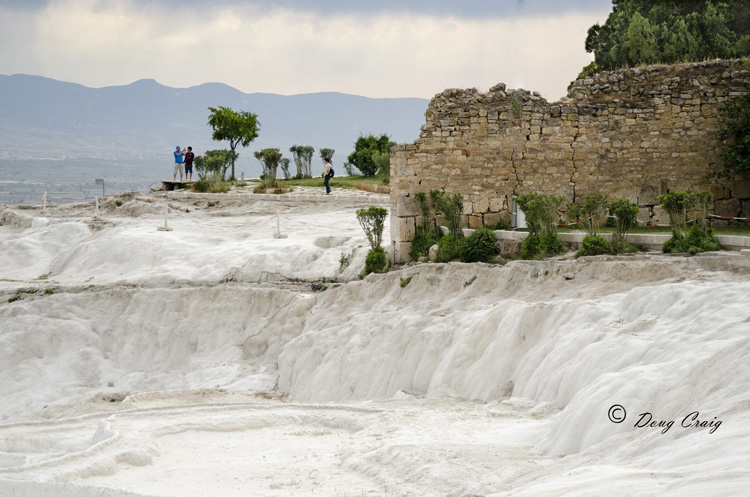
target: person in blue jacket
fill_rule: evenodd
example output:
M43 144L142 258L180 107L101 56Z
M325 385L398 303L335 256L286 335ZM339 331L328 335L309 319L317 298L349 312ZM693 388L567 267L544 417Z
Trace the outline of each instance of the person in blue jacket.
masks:
M180 146L177 146L174 153L175 163L175 167L174 171L173 180L176 181L177 174L179 173L181 181L183 181L183 161L184 151L182 151Z

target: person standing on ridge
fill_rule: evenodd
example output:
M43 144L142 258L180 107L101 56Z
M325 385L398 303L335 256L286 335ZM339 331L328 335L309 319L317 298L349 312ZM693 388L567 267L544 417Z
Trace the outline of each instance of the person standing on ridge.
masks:
M332 172L332 167L328 158L324 158L324 182L326 189L326 195L330 194L331 189L329 185L330 178L332 177L331 170Z
M179 171L180 179L183 182L183 160L184 152L182 151L180 146L177 146L174 154L175 161L175 165L173 177L173 181L176 181L176 178Z
M192 174L194 155L192 151L192 147L188 145L187 152L184 156L185 172L185 177L186 181L192 181Z

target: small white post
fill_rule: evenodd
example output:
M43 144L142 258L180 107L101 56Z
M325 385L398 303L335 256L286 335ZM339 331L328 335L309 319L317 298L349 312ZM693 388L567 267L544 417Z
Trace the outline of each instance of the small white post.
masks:
M99 219L99 204L98 202L99 198L97 197L95 197L95 215L94 219Z
M46 213L47 201L47 192L45 191L43 195L43 213Z
M283 238L287 238L287 234L282 235L280 229L280 212L278 208L277 210L277 229L276 233L273 234L274 238L279 238L279 239Z
M159 232L160 231L173 231L171 230L173 229L168 227L168 211L169 209L168 204L165 204L164 222L164 226L162 227L158 227Z

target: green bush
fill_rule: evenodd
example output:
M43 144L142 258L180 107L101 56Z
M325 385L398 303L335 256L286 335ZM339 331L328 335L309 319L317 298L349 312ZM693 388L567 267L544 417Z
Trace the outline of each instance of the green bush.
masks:
M609 204L609 208L616 219L616 229L612 236L611 252L614 254L633 251L625 240L625 236L632 226L636 226L639 209L637 204L624 199L617 199Z
M609 245L607 240L602 235L586 235L583 239L582 244L582 248L576 253L575 257L601 255L609 252Z
M534 259L539 252L540 238L541 237L529 234L523 241L521 246L520 253L521 258L527 260Z
M516 201L519 207L523 210L530 233L534 235L540 235L548 233L557 234L557 225L559 218L559 214L558 210L564 201L563 197L541 194L530 193L519 196Z
M560 254L564 248L562 241L553 232L541 235L535 235L531 234L525 238L521 246L520 254L523 259L537 259L555 256Z
M377 137L371 134L367 136L360 136L355 143L354 151L347 158L348 163L360 170L364 176L374 176L378 171L378 165L373 160L373 154L377 152L388 155L388 162L390 159L390 148L397 143L392 142L387 134L382 135Z
M421 227L417 227L415 236L412 242L412 246L410 254L412 259L416 260L420 257L428 255L430 247L437 243L440 237L435 235L441 231L437 230L425 230Z
M689 253L693 255L698 252L720 250L720 246L716 240L711 229L707 227L705 218L713 199L709 191L695 192L688 190L684 192L672 191L659 196L660 203L669 214L673 237L665 243L662 248L663 252L682 253ZM688 230L687 226L690 217L696 222Z
M230 189L229 184L225 181L224 181L219 173L208 174L207 176L196 181L192 185L192 190L196 192L209 193L227 193Z
M566 209L566 216L570 222L583 222L589 235L594 235L598 234L602 222L605 218L608 206L608 197L606 193L599 193L601 194L590 195L586 197L582 203L569 203Z
M438 248L436 256L436 262L449 262L460 257L462 249L462 246L465 240L462 236L447 235L438 240Z
M366 257L365 266L365 275L372 273L384 273L387 269L387 259L385 251L382 247L378 247L378 248L370 251Z
M694 225L688 229L687 233L683 236L679 236L673 235L662 247L663 252L668 253L687 253L694 255L699 252L703 252L721 250L721 247L713 234L713 230L709 228L706 232L698 225Z
M511 226L509 222L503 220L499 220L491 229L496 230L506 230L511 228Z
M462 195L457 193L452 195L449 195L433 189L430 194L432 205L439 211L443 213L447 227L450 231L451 235L457 238L462 237L461 224L461 216L463 212L463 199Z
M388 213L386 209L372 206L366 209L357 209L356 214L357 218L367 237L373 251L380 249L381 247L385 218Z
M480 228L475 231L462 243L461 258L462 262L487 262L498 253L497 240L493 231L488 228Z
M389 184L390 180L390 152L382 152L374 151L372 154L372 161L376 169L377 173L383 174L384 178L383 179L383 184Z
M542 235L540 239L540 250L544 255L541 257L548 257L558 255L564 251L564 245L557 235L552 233L548 233Z

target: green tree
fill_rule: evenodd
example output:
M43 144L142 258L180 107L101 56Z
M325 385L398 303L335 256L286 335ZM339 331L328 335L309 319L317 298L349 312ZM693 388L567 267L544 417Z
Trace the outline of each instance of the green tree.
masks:
M260 151L256 151L254 154L255 158L261 162L263 169L264 182L267 182L269 188L276 185L276 176L278 167L282 159L282 155L278 149L274 148L267 148Z
M356 211L356 216L366 235L371 247L366 258L365 271L365 275L374 272L384 272L387 268L387 260L385 251L381 245L383 235L385 219L388 213L386 209L372 206L366 209L360 209Z
M529 229L529 234L522 244L521 251L522 258L529 259L546 257L559 254L564 247L557 235L557 225L559 218L559 210L564 201L564 197L542 194L530 193L519 196L516 201L525 214L527 225Z
M731 58L750 54L750 3L745 0L683 0L679 2L669 2L658 0L613 0L613 9L603 26L596 24L589 29L585 43L585 51L595 53L595 68L606 70L651 63L671 63L697 61L716 58ZM590 75L592 68L588 65L578 78Z
M388 135L384 134L378 137L371 134L367 136L360 136L355 143L355 150L349 155L347 159L349 163L361 171L364 176L374 176L379 169L373 160L373 154L377 152L387 154L390 159L390 148L397 144L391 141Z
M636 12L630 22L628 28L626 37L623 43L624 49L627 53L627 58L631 61L637 61L648 64L656 61L659 57L656 37L652 29L648 19L641 16L639 12Z
M605 193L598 194L587 196L582 203L570 203L566 208L566 215L571 222L582 221L589 235L598 235L602 221L606 215L608 207L608 195Z
M294 145L290 149L293 155L293 159L297 168L297 178L312 177L311 172L311 161L315 151L315 148L311 146L307 146Z
M289 165L290 161L288 158L282 158L280 162L280 166L283 172L285 181L290 179Z
M637 217L639 212L639 208L637 204L625 199L617 199L609 204L609 208L617 220L616 229L612 236L611 250L613 254L617 254L631 250L628 244L625 240L625 236L631 228L637 224Z
M212 150L207 152L202 156L195 158L195 165L196 173L200 179L205 179L209 176L218 176L222 181L226 179L226 172L234 159L235 161L237 154L230 150Z
M325 148L321 148L319 151L320 157L322 160L326 160L331 161L335 151L334 149Z
M210 114L207 124L213 128L212 139L218 141L225 140L229 141L230 148L233 153L231 165L231 179L235 179L235 162L238 155L235 150L237 146L247 147L258 135L260 124L257 119L257 115L249 112L241 111L236 112L226 107L219 106L218 108L208 107Z

